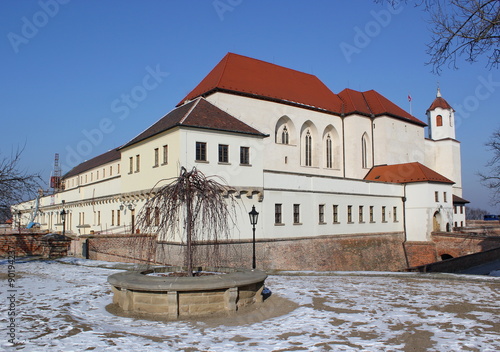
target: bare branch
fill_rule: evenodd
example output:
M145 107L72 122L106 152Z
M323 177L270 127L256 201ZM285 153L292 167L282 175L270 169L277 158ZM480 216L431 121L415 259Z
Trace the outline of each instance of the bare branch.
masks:
M14 204L19 203L35 196L38 189L41 188L40 184L42 180L39 174L32 174L25 170L20 169L20 165L19 165L24 148L20 149L19 148L9 157L4 157L0 159L0 218L6 218L10 217L10 206Z
M213 177L207 177L194 167L190 172L182 166L180 176L161 188L151 190L153 195L146 203L138 215L137 224L144 232L155 234L158 241L180 241L186 245L185 263L188 268L188 274L192 274L195 257L197 244L210 244L211 251L206 251L207 257L204 262L210 261L214 267L218 264L213 262L219 259L217 243L223 238L229 238L231 230L236 222L235 201L232 195L228 194L226 186L220 183ZM223 181L220 177L219 181Z

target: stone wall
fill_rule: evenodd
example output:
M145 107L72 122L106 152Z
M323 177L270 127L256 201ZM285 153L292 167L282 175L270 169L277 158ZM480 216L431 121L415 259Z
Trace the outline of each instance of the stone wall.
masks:
M371 234L323 236L312 238L307 238L276 240L257 240L256 245L256 261L258 269L267 270L308 270L325 271L336 270L399 271L407 267L403 244L404 238L402 233L391 233L389 234ZM151 253L154 246L154 238L150 236L126 235L98 235L81 237L72 245L72 254L82 257L83 242L88 241L88 259L128 262L142 262ZM252 262L252 242L248 241L233 242L223 243L215 254L212 246L197 246L197 252L195 256L201 260L194 265L205 266L219 266L251 268ZM162 262L172 265L184 265L184 246L170 243L164 243L156 246L156 251L153 256L155 261Z
M470 254L484 251L500 247L500 236L489 236L484 234L472 233L465 234L449 233L434 233L432 236L432 240L436 246L436 251L439 258L445 255L453 257L453 258Z
M5 257L14 252L16 257L33 256L40 256L51 259L68 255L68 250L71 240L60 235L53 234L49 235L45 233L38 233L36 234L16 234L0 235L0 257Z

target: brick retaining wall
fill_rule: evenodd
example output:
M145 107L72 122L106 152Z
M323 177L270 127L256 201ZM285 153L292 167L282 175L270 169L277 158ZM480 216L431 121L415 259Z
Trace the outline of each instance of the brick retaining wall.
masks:
M66 256L68 253L68 249L70 245L70 239L62 240L58 238L47 238L47 233L38 233L34 234L12 234L0 235L0 257L6 257L10 254L9 252L14 251L16 257L33 256L41 256L45 258L53 258Z
M402 233L391 233L389 234L371 234L323 236L312 238L287 239L279 240L259 240L256 244L256 260L258 269L269 270L315 270L319 271L342 270L378 270L395 271L402 270L407 267L403 243L404 239ZM74 241L72 248L73 255L82 257L83 242L88 241L89 259L128 262L140 262L144 260L154 244L154 237L141 235L96 235L94 236L83 236ZM196 258L202 259L194 265L205 266L220 266L250 268L252 264L252 243L248 241L224 243L219 248L218 253L211 253L212 246L197 246ZM155 258L170 265L184 265L184 245L164 243L156 247ZM209 260L216 258L216 262Z

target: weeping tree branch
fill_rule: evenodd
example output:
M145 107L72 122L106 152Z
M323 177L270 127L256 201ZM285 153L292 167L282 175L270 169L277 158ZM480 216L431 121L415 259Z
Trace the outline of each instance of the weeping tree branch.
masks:
M183 166L178 178L171 180L162 180L170 183L156 190L151 191L155 194L147 201L139 213L137 219L137 225L147 233L155 233L158 241L174 240L186 244L185 261L188 275L192 275L195 261L196 245L201 242L213 244L212 259L218 259L218 242L222 239L230 238L230 232L236 222L235 201L232 195L228 195L226 186L218 182L215 177L207 177L200 171L195 168L188 172ZM219 177L219 181L224 181Z
M22 153L24 149L18 149L9 157L0 157L0 217L5 219L10 217L10 206L17 203L24 201L30 198L34 198L38 189L42 187L40 185L42 180L39 174L32 174L25 170L21 169L19 164L20 162Z

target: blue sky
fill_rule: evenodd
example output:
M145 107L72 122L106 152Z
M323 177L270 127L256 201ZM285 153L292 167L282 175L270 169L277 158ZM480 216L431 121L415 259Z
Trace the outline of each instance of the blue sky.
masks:
M410 5L402 5L393 9L370 0L341 1L255 0L109 1L42 0L38 1L1 1L0 6L0 110L2 135L0 154L9 154L19 146L25 146L22 163L29 171L41 172L47 180L53 168L54 154L59 152L64 173L78 161L83 161L125 143L168 112L230 51L316 75L336 94L346 87L362 91L374 89L406 110L410 109L407 96L412 94L412 114L426 122L425 112L435 97L438 81L444 98L456 109L457 139L461 141L464 196L473 206L500 213L489 205L488 192L480 183L476 175L493 155L483 146L493 131L500 126L497 110L500 93L500 75L497 70L489 70L482 61L472 65L459 59L459 70L445 68L440 76L433 74L425 50L431 34L426 14Z

